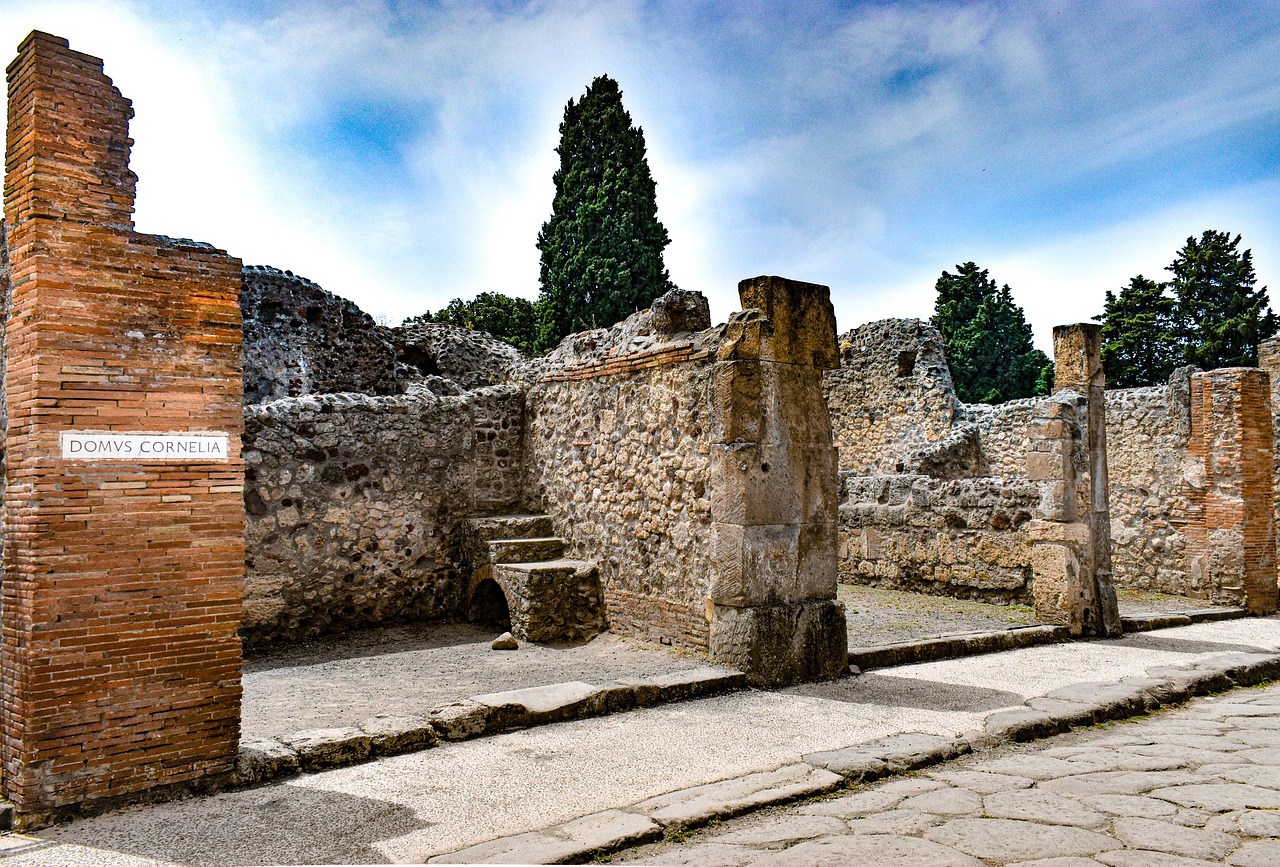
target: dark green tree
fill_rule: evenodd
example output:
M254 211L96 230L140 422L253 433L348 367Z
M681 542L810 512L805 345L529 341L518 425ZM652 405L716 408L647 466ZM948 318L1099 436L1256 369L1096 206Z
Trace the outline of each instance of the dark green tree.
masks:
M966 403L996 403L1048 392L1052 384L1052 362L1045 354L1032 346L1032 332L1021 307L1014 304L1009 286L1000 287L972 261L958 266L955 274L944 271L936 283L937 301L931 322L942 336L957 395Z
M1185 362L1207 370L1221 367L1256 366L1259 343L1277 332L1276 316L1271 311L1266 287L1255 288L1256 279L1250 250L1238 251L1241 236L1207 229L1199 239L1190 236L1168 269L1173 276L1169 284L1175 298L1177 323L1173 333L1182 345Z
M1174 279L1158 284L1139 274L1116 296L1108 290L1103 314L1094 318L1102 323L1103 361L1109 387L1128 387L1148 385L1166 380L1174 368L1187 363L1207 370L1227 366L1255 366L1259 343L1277 332L1277 319L1270 309L1266 287L1257 288L1250 250L1239 251L1241 236L1207 229L1199 239L1190 236L1168 268Z
M559 167L553 176L555 191L551 215L538 234L537 246L541 253L540 275L542 314L540 341L543 348L551 348L566 335L587 328L608 326L642 308L674 286L663 263L663 251L671 240L657 216L655 186L647 162L644 136L623 107L618 83L605 75L596 78L579 101L569 100L560 126Z
M1165 381L1176 367L1182 364L1183 347L1177 336L1177 310L1175 301L1167 291L1168 284L1158 283L1138 274L1117 294L1107 290L1104 313L1094 318L1101 322L1102 360L1108 387L1124 388L1142 386Z
M448 324L467 329L484 332L509 343L526 353L532 353L536 350L539 318L536 304L523 298L506 296L500 293L481 293L468 302L456 297L444 308L433 314L429 312L404 320L403 327L426 322Z

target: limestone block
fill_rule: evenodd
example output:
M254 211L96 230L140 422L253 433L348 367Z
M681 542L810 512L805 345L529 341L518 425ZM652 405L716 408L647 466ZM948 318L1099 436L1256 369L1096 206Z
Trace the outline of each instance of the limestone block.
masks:
M1035 615L1042 624L1065 625L1070 622L1070 590L1077 583L1080 572L1080 563L1074 546L1070 544L1050 542L1036 542L1031 547L1031 563L1034 577L1033 592Z
M776 443L796 442L830 447L832 440L831 420L821 389L821 373L814 368L748 359L716 361L712 371L712 394L713 412L710 425L712 442L765 441Z
M710 595L716 604L741 606L801 602L834 598L837 572L837 525L833 522L817 524L743 525L728 523L712 524L712 579Z
M1028 522L1025 529L1026 537L1030 542L1051 542L1068 543L1081 546L1088 545L1090 538L1090 530L1088 524L1081 522L1065 522L1038 520L1033 520Z
M394 755L424 749L435 745L439 740L432 722L425 717L387 713L382 713L361 722L359 726L361 730L370 736L373 755L378 756Z
M1027 477L1032 481L1048 481L1069 479L1073 477L1073 470L1070 452L1059 451L1031 451L1026 456L1026 465Z
M811 446L733 443L713 446L711 450L711 507L713 520L751 525L835 521L840 482L836 470L836 451L828 446Z
M762 342L760 357L787 363L807 365L821 369L833 369L839 366L839 350L836 339L835 316L828 287L774 276L762 276L739 282L739 294L744 310L757 309L763 311L770 324Z
M745 673L749 683L759 686L778 686L799 682L840 677L848 671L847 636L844 608L832 600L796 605L738 607L715 605L711 627L710 650L712 658L719 662L732 665Z

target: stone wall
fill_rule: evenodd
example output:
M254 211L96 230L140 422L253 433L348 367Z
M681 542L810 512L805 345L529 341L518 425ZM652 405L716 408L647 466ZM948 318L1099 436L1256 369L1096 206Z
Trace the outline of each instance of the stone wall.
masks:
M1112 558L1116 586L1180 595L1198 595L1202 589L1191 582L1184 529L1190 517L1189 474L1197 471L1186 459L1190 430L1190 414L1186 391L1187 371L1181 375L1182 388L1167 385L1107 391L1106 396L1108 427L1107 453L1110 477Z
M611 629L705 649L709 630L705 606L710 580L711 493L709 483L711 357L721 330L660 332L653 324L650 310L614 327L570 336L550 358L527 396L527 501L551 515L574 557L597 561ZM706 329L709 317L705 312L675 325Z
M249 518L247 537L249 555L243 634L250 644L281 638L297 639L395 620L456 616L463 610L466 575L461 574L462 527L467 517L513 510L520 502L522 481L523 395L516 386L495 386L444 398L422 389L401 396L321 395L281 400L245 409L246 508Z
M839 336L840 366L823 375L823 388L831 416L841 472L868 474L904 472L914 452L951 435L959 407L938 332L925 322L912 319L890 319L866 324Z
M315 283L287 271L261 266L245 267L240 301L243 314L245 401L250 404L306 394L349 392L392 394L400 390L396 378L396 349L382 336L373 319L352 302L329 293Z
M840 510L840 578L842 582L996 602L1030 604L1031 596L1030 549L1025 530L1038 505L1039 491L1033 483L989 478L943 480L917 475L843 475L844 498Z

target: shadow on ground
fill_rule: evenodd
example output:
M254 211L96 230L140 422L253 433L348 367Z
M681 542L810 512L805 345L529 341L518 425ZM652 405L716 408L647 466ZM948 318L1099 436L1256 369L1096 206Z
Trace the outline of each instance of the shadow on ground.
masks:
M386 856L372 847L373 842L397 837L428 826L404 805L289 784L124 810L40 832L42 839L197 867L228 865L280 864L386 863ZM57 851L45 849L42 855L47 858Z
M802 685L785 689L786 693L857 704L918 709L936 711L981 712L1022 705L1026 697L1013 692L920 679L870 673L827 682Z

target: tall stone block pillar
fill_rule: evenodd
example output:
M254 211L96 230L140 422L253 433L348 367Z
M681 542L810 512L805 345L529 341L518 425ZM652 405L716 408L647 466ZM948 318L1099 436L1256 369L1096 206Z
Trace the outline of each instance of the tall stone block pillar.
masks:
M1219 604L1245 605L1252 613L1274 613L1277 609L1277 582L1275 520L1273 491L1274 455L1270 377L1266 371L1252 368L1229 368L1193 374L1190 379L1191 427L1189 453L1203 463L1202 483L1192 489L1193 520L1187 525L1188 555L1194 585Z
M1037 617L1045 622L1068 625L1074 636L1120 635L1121 626L1111 568L1109 498L1106 456L1105 382L1100 353L1100 325L1078 324L1054 328L1055 396L1039 405L1029 431L1028 475L1041 486L1040 515L1027 527L1032 541L1034 592Z
M101 60L70 50L65 40L33 32L9 67L5 207L11 262L11 306L5 326L7 430L6 434L3 602L0 614L0 757L4 794L15 804L21 826L32 826L67 806L182 783L230 770L238 745L241 656L238 634L244 579L244 515L239 435L242 427L239 293L241 262L210 246L137 233L131 228L135 178L128 166L130 104L103 73Z
M827 287L772 277L761 277L739 283L743 311L731 316L713 373L714 418L711 473L712 559L710 650L713 658L742 668L754 684L775 685L839 676L847 670L847 637L844 613L836 598L838 474L829 415L821 389L821 371L838 366L835 319Z

